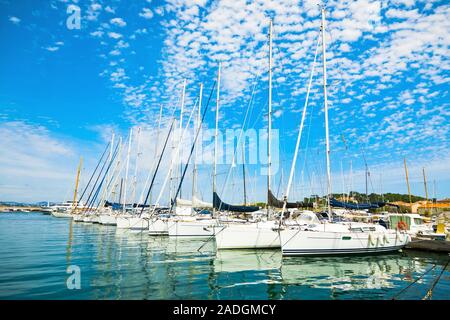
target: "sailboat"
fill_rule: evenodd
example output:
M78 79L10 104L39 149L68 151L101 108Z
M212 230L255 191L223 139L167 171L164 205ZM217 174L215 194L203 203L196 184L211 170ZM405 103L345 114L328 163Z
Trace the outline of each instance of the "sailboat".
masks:
M183 199L183 198L177 196L175 205L177 215L191 215L196 213L192 211L198 209L208 209L214 206L210 203L202 200L197 197L197 177L198 169L197 164L198 152L198 148L195 148L193 163L192 182L192 200ZM201 128L201 110L203 90L203 84L200 84L200 88L197 113L197 124L196 129L198 132ZM184 99L181 100L184 101Z
M407 233L401 230L388 230L381 225L375 224L348 222L332 222L331 180L330 159L330 149L328 127L328 115L326 69L325 23L325 9L321 7L322 23L321 31L322 47L323 71L324 106L325 122L327 177L327 189L328 215L329 221L320 222L318 219L307 225L303 226L286 225L280 229L280 235L282 255L287 256L318 255L372 254L373 253L388 252L398 250L405 246L411 239ZM293 165L295 165L295 161L299 145L303 120L300 128ZM287 196L289 193L290 183L288 183Z
M178 198L178 194L181 190L181 188L188 164L187 163L181 177L179 186L175 196L177 202L172 204L172 209L175 205L175 214L166 220L168 235L176 237L184 236L193 237L209 237L214 236L217 231L220 227L217 220L209 214L199 214L193 209L204 208L213 208L213 204L202 201L196 197L196 174L197 172L196 159L194 159L193 174L192 201L184 200ZM203 86L200 84L200 88L197 118L197 126L194 141L189 155L189 159L192 156L205 114L208 108L210 98L208 102L201 118L201 107ZM218 80L218 84L220 81L220 65L219 63ZM219 84L216 91L219 92Z
M82 209L84 207L82 202L77 201L77 196L79 181L80 174L83 160L84 159L80 158L79 166L78 166L75 184L74 192L73 201L65 201L63 204L54 206L52 208L53 212L51 213L54 217L63 218L72 218L72 211L76 210L78 206L78 208Z
M280 248L280 243L278 231L278 223L274 220L270 220L269 209L268 204L267 218L259 219L255 222L234 222L224 223L224 228L216 234L216 243L217 249L252 249L275 248ZM271 126L272 104L272 20L270 20L269 27L269 86L268 117L268 189L268 203L269 205L271 192L270 190L271 170ZM214 189L213 198L213 206L219 210L239 212L256 212L261 209L256 206L240 206L230 205L221 201Z

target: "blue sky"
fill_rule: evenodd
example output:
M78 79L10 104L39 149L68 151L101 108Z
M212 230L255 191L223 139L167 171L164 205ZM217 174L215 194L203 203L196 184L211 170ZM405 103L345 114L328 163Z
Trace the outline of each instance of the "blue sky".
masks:
M0 163L0 199L26 201L66 199L70 193L79 156L85 157L84 176L89 175L113 129L125 138L130 127L145 127L149 134L143 136L142 177L152 158L152 142L160 105L167 120L175 106L179 105L183 79L187 79L186 120L195 101L200 83L205 84L205 95L209 94L217 69L218 60L222 62L220 129L238 128L242 125L247 106L255 87L249 128L264 129L267 125L268 19L274 20L273 127L279 130L279 170L273 179L272 190L285 189L320 24L318 1L128 1L0 1L0 36L3 44L0 56L0 145L2 152ZM327 1L327 63L329 83L331 155L334 192L350 188L350 160L353 168L353 190L364 191L364 156L371 172L369 192L407 192L402 159L407 158L413 194L424 195L422 168L426 170L431 196L435 179L437 197L448 197L450 188L449 118L450 112L448 98L450 7L446 1L393 0L388 1ZM317 66L292 196L302 197L311 193L324 194L324 133L321 58ZM264 200L266 177L258 175L258 165L248 165L250 200ZM240 169L234 171L230 190L222 196L230 202L242 202ZM66 25L68 5L78 5L81 13L81 29L70 30ZM211 167L205 165L202 169L202 194L207 201L210 193ZM214 127L214 112L208 112L205 123L208 128ZM229 166L221 165L219 184L223 184Z

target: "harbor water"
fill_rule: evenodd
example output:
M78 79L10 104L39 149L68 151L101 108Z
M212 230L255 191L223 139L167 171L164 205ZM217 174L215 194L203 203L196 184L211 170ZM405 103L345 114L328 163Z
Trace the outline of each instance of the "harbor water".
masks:
M207 239L151 237L146 233L140 233L93 224L77 223L69 219L57 218L39 213L0 213L0 299L301 299L408 299L421 300L435 283L431 299L450 299L450 267L445 269L436 285L435 282L450 258L446 255L409 251L372 256L336 257L302 257L282 258L279 250L239 250L216 252L214 240L210 241L199 250ZM78 270L80 289L69 286L74 274L71 270Z

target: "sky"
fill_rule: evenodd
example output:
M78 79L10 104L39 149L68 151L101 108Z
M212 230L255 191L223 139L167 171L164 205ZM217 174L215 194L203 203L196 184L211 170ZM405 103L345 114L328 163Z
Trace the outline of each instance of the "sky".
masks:
M269 19L273 20L273 54L272 127L277 133L271 189L280 197L285 193L321 23L319 1L267 0L246 1L202 0L135 1L65 0L42 1L22 0L0 0L0 38L3 44L0 56L0 201L63 201L71 198L79 157L83 157L81 188L85 185L113 132L124 140L121 171L124 177L129 129L133 128L129 173L137 176L134 194L141 194L147 176L156 163L155 146L161 147L172 115L179 117L183 84L186 79L183 125L194 126L188 119L197 102L200 83L204 85L202 108L206 108L208 95L213 94L202 126L205 130L214 128L216 91L211 91L221 62L219 130L224 133L228 129L265 132L268 124L268 41ZM424 196L423 167L426 173L429 197L450 198L450 132L449 82L450 6L447 1L397 0L381 1L358 0L354 1L326 1L326 49L332 184L333 192L365 191L365 165L369 170L368 192L407 192L403 160L407 161L412 194ZM319 50L291 193L291 199L326 193L325 146L322 46ZM218 164L217 185L223 200L232 203L243 203L243 177L241 167L227 164ZM246 166L247 201L265 201L268 177L263 174L265 138L263 133L257 151L261 159ZM210 161L199 165L199 195L206 201L211 201L212 166ZM153 194L157 197L169 169L171 156L177 149L171 146L165 155ZM190 198L192 176L190 166L182 189L184 198ZM211 139L201 155L212 160ZM191 144L188 139L183 144L183 157L188 155ZM157 130L160 109L163 115L159 135ZM162 202L169 200L166 190L161 193Z

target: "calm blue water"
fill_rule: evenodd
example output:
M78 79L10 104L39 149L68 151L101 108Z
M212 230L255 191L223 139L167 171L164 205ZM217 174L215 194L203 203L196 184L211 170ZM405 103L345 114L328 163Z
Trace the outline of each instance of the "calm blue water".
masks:
M278 251L227 251L216 253L213 242L209 243L198 253L197 249L202 245L204 240L184 239L174 239L166 237L150 237L145 234L117 230L113 227L75 223L68 219L56 218L38 213L0 213L0 299L389 299L435 264L435 268L400 296L404 299L422 299L448 260L448 256L408 252L376 256L320 258L282 258ZM432 299L450 299L450 270L449 266L434 289ZM66 268L74 265L80 268L81 289L68 290L66 283L68 276Z

